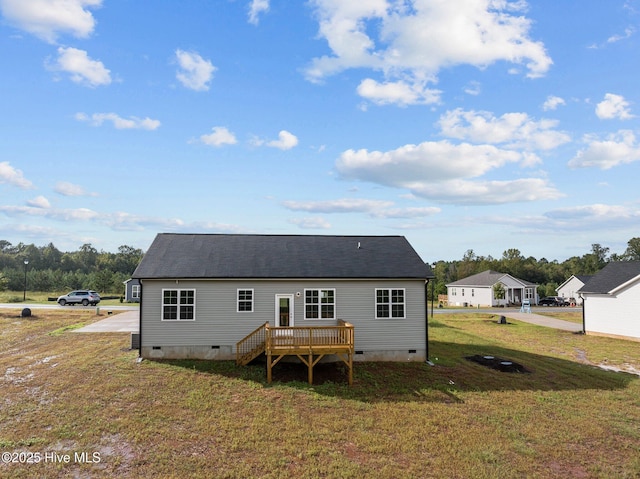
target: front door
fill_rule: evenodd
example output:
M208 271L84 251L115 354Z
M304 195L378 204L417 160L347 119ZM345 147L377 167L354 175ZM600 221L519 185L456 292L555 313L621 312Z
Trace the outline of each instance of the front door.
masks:
M293 313L294 303L292 294L277 294L275 300L275 327L290 327L294 326L294 317Z

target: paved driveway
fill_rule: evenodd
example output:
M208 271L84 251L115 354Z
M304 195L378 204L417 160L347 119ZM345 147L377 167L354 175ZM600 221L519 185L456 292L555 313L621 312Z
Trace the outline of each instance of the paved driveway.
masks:
M74 330L74 332L85 333L108 332L138 332L139 326L139 310L132 310L105 316L106 318L79 329ZM108 314L104 312L101 314Z
M557 319L533 313L529 313L511 312L505 311L503 315L510 318L529 323L567 331L578 332L582 331L582 324Z

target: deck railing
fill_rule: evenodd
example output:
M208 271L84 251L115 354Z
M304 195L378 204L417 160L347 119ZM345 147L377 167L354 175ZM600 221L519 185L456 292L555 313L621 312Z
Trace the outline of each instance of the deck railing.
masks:
M278 328L270 327L267 323L265 330L266 350L290 349L305 352L309 350L330 348L334 347L343 348L353 347L354 343L354 329L352 325L341 320L338 320L338 326L276 327Z
M245 365L265 351L265 334L268 324L266 322L236 344L236 360L237 364Z

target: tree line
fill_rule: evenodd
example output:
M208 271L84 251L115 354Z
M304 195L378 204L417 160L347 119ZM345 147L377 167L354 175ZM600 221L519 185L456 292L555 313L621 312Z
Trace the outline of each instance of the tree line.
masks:
M0 290L22 291L25 286L31 291L54 292L85 288L93 289L103 294L122 294L124 281L130 278L145 253L141 250L125 245L120 246L116 253L98 251L90 244L84 244L77 251L62 252L51 243L45 246L20 243L16 245L0 239ZM562 262L525 256L516 248L505 250L500 258L478 255L470 248L459 261L436 261L432 266L435 277L433 285L435 295L447 293L446 284L450 283L489 269L509 274L517 278L538 284L538 293L541 297L555 295L555 289L572 275L593 275L611 261L640 260L640 236L628 241L624 254L610 254L610 249L599 244L592 244L591 251L581 256L574 256Z
M467 250L462 259L457 261L437 261L431 265L435 276L433 287L435 298L439 294L447 294L446 284L450 283L487 270L492 270L507 274L526 281L538 284L538 293L540 297L556 295L556 288L573 275L592 275L598 272L608 263L614 261L623 261L640 260L640 238L636 237L628 241L626 251L620 255L615 253L611 254L609 248L596 243L591 245L591 251L581 256L573 256L562 262L556 260L538 259L531 257L526 257L517 249L507 249L499 259L488 256L477 255L473 250Z
M0 239L0 290L22 291L26 287L29 291L50 292L59 292L76 289L93 289L103 294L122 294L124 290L123 282L129 279L143 256L143 251L126 245L119 246L117 253L99 251L90 244L84 244L77 251L62 252L51 243L45 246L21 243L14 245L7 241Z

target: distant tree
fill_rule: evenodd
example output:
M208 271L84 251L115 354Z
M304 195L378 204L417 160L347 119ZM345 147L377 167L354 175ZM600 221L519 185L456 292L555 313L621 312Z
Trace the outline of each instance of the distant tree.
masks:
M587 254L582 257L582 263L583 269L581 274L594 274L601 270L608 262L607 256L609 253L609 247L603 247L599 244L592 244L592 249L591 253Z
M77 254L81 266L86 273L93 270L96 264L98 256L97 250L90 244L84 244L80 249Z
M640 237L635 237L630 239L627 244L627 248L622 256L626 260L630 260L635 261L640 260Z
M92 287L100 293L113 292L113 272L106 270L102 270L91 274L92 277L90 283Z
M458 263L457 267L458 279L462 279L477 273L477 262L478 258L472 249L470 249L465 252L461 262Z
M512 248L503 252L501 260L502 272L507 273L515 277L525 279L521 277L523 276L524 262L525 258L518 249Z

